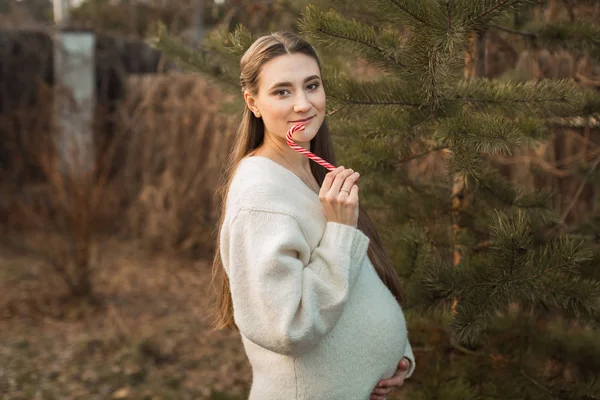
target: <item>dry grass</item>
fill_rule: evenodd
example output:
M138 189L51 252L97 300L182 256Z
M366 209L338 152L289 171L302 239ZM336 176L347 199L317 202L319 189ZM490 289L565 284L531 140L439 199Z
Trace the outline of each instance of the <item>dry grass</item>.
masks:
M27 177L33 163L39 170L38 176L3 187L3 239L0 244L0 358L0 397L14 399L95 399L118 398L147 399L229 399L245 397L251 374L237 333L212 331L204 317L211 304L209 262L216 214L214 194L221 157L225 155L229 137L228 122L215 114L220 93L194 76L178 76L133 78L130 83L132 95L119 107L115 132L104 132L96 126L101 152L93 174L61 173L57 153L52 151L53 130L44 118L34 118L24 110L14 127L13 138L20 140L23 152L12 160ZM90 284L81 297L68 281L84 272ZM24 125L26 121L37 121L37 126ZM173 251L193 258L175 257Z
M196 257L206 257L212 253L218 211L214 194L219 177L221 161L227 154L232 136L231 121L217 114L217 107L223 97L219 90L193 75L178 75L133 77L128 83L128 98L118 106L108 132L101 121L95 126L96 160L93 172L85 173L81 165L74 165L65 172L54 146L59 130L50 124L52 92L45 88L40 91L40 106L35 110L21 110L5 118L4 130L14 143L9 172L18 177L14 182L1 188L0 220L3 231L39 231L55 233L52 244L34 243L28 251L37 252L67 285L71 293L78 296L91 295L93 290L88 271L95 262L91 242L103 235L117 235L137 240L148 249L175 252ZM37 168L37 177L30 176Z
M126 213L128 232L134 237L142 239L152 247L164 250L174 250L188 254L202 255L211 251L215 223L218 218L217 200L214 195L219 176L221 163L228 151L231 144L233 128L231 121L219 115L216 110L224 96L220 90L194 75L174 74L172 75L132 77L128 83L129 97L119 110L120 125L127 137L120 180L125 195L130 205Z
M208 261L187 261L164 256L149 257L130 244L109 240L99 244L103 259L93 271L96 296L101 306L66 301L59 296L65 291L55 282L47 282L40 269L41 259L18 248L0 247L0 289L3 295L0 301L0 355L3 361L0 367L0 397L14 399L102 399L111 398L152 399L217 399L220 392L243 397L249 383L250 371L237 332L212 332L204 316L210 302ZM31 236L14 238L16 242L47 240L52 237Z
M91 297L92 285L89 272L93 262L91 244L101 225L99 218L106 209L101 206L106 191L107 171L102 163L92 168L83 168L81 148L73 147L69 150L71 161L62 159L57 148L59 130L51 121L51 100L56 101L58 95L47 89L40 92L42 106L37 111L22 109L5 118L13 122L12 126L4 126L4 134L17 145L17 155L10 154L9 168L3 176L17 175L11 186L6 184L4 195L8 200L1 211L5 218L4 229L8 232L15 230L25 231L31 229L38 231L55 233L50 242L33 243L29 251L35 252L43 258L54 274L66 284L70 295L77 297ZM32 170L38 170L35 178L28 176Z

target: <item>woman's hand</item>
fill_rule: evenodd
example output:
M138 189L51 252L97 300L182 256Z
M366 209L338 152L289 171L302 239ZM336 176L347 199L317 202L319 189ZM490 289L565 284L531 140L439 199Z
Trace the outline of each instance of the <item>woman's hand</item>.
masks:
M381 380L371 394L368 400L384 400L386 395L390 393L393 388L397 388L401 387L408 372L410 364L409 359L405 357L398 363L398 368L395 373L393 377L386 379Z
M359 208L358 186L355 184L360 175L359 173L341 166L329 172L325 177L320 189L319 198L325 210L327 221L340 223L357 227Z

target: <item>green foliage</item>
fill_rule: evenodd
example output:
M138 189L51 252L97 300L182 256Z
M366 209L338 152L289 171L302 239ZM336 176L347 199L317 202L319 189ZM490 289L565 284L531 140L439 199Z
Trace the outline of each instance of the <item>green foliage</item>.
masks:
M579 55L586 53L600 62L600 26L578 21L570 23L560 22L538 26L534 25L530 26L537 35L536 42L542 47L554 50L559 49L566 49Z
M538 307L563 311L567 315L594 320L600 317L600 282L579 277L578 266L591 258L589 252L580 244L561 237L543 246L534 246L533 239L525 212L519 210L513 217L498 212L491 227L492 235L492 245L486 258L476 255L468 255L458 268L450 268L445 265L429 265L420 271L418 278L424 290L433 294L428 298L421 298L419 304L423 307L433 307L426 300L436 299L447 301L448 298L460 298L456 316L453 322L458 337L468 343L472 343L485 331L495 312L506 309L512 302L526 302Z
M488 112L499 113L513 117L524 117L534 115L542 117L565 116L581 112L584 106L584 96L580 88L571 79L559 80L543 80L539 82L530 81L524 82L512 82L490 81L483 79L463 81L456 82L453 98L467 102L475 109Z
M599 115L598 110L600 110L600 94L598 91L586 90L583 95L584 103L582 113L582 115L595 115L597 118Z
M316 6L312 5L305 8L304 17L300 22L300 28L307 33L307 38L314 45L327 50L341 46L356 54L369 59L380 68L387 70L392 70L405 67L402 62L403 54L402 44L398 39L397 32L385 29L377 29L373 26L354 20L347 20L341 15L332 10L326 12L320 11Z
M518 11L529 4L535 4L537 0L485 0L481 1L471 0L460 0L447 5L448 14L451 21L454 15L458 25L462 26L466 29L472 31L482 31L487 29L493 23L501 19Z

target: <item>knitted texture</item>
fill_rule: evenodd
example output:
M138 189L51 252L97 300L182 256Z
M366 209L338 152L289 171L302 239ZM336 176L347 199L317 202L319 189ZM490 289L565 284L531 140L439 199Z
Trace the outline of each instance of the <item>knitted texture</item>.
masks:
M366 400L380 379L392 377L402 356L411 359L409 375L414 371L415 363L408 337L403 312L392 294L379 278L367 255L369 238L353 226L327 221L324 209L317 195L292 172L268 158L256 156L241 160L229 190L224 221L221 231L221 257L230 282L235 319L253 374L250 400L286 400L290 399L331 400Z

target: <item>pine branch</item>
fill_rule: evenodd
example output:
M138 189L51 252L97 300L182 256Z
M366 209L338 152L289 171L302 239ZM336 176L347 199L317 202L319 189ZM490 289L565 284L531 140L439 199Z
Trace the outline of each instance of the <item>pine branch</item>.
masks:
M329 98L332 103L334 108L344 108L356 106L387 106L410 107L418 107L422 104L414 102L415 97L403 82L387 79L380 81L363 82L345 78L333 74L326 82L326 88Z
M463 28L469 31L482 31L488 28L491 21L510 12L516 11L518 6L527 3L535 3L536 0L483 0L479 1L461 0L457 0L457 6L459 13L463 20L460 24Z
M477 196L483 196L482 199L498 200L506 205L513 206L517 197L517 192L513 186L502 177L500 175L497 170L489 168L484 173L477 186Z
M503 100L481 99L475 98L462 97L456 99L458 100L473 103L498 104L515 103L519 104L520 103L529 103L532 101L528 99L517 99ZM544 103L552 103L563 102L566 100L562 98L546 99L539 99L535 102Z
M339 115L348 117L329 119L329 125L331 130L335 135L343 138L343 142L350 147L361 144L355 142L356 139L365 140L367 144L376 141L385 141L395 148L398 154L398 158L406 157L411 155L418 150L416 147L422 144L431 147L432 142L428 140L426 144L420 139L415 139L418 135L415 129L411 129L409 113L404 112L394 107L380 107L372 109L369 113L351 113L342 111ZM347 106L346 111L351 107Z
M473 148L477 153L486 153L491 154L495 153L510 154L512 146L520 145L522 141L522 135L517 124L512 120L502 116L484 113L473 112L469 113L465 110L455 116L439 120L434 138L438 138L438 140L443 146L452 147L456 146Z
M526 214L519 209L513 219L509 219L506 214L496 211L494 217L494 221L491 230L492 240L494 243L490 250L491 262L498 268L504 270L511 274L517 270L523 268L527 262L527 251L531 246L532 242L532 238Z
M180 40L167 33L166 28L163 24L158 24L155 31L155 35L150 41L151 45L161 51L183 69L190 71L203 73L207 77L214 79L224 84L237 91L239 87L239 80L232 72L227 69L227 65L219 62L218 54L212 54L205 50L196 50L186 45Z
M537 211L546 211L550 212L552 209L549 199L551 199L553 194L556 194L552 190L548 189L542 189L531 193L523 194L519 192L516 193L516 197L512 205L521 209L537 209ZM556 222L556 217L552 219ZM530 220L534 220L531 217Z
M531 296L535 298L535 304L543 306L544 308L558 311L574 320L600 322L600 282L589 279L582 278L565 273L551 273L538 278L535 286L532 285Z
M325 48L336 48L340 46L348 47L361 54L368 60L386 69L391 68L406 67L401 61L402 50L397 32L378 30L371 26L354 20L350 21L333 11L324 12L319 10L313 5L308 5L304 11L299 24L303 34L316 44L320 44Z
M546 24L541 26L537 29L537 41L540 46L551 49L565 49L571 52L576 51L583 53L587 52L597 60L600 60L600 25L579 21L573 23L559 22Z
M438 107L441 101L442 94L440 89L442 86L443 78L449 74L446 73L447 67L443 62L441 52L439 47L433 46L428 55L429 60L428 67L429 72L426 76L426 83L424 87L424 90L426 94L426 102L432 104L434 108Z
M497 4L488 9L483 11L483 12L467 21L464 24L468 26L472 24L476 21L480 21L486 19L488 19L495 14L496 14L514 4L520 0L500 0Z
M428 7L429 11L438 7L438 2L424 1L419 1L417 2L409 0L379 0L374 3L379 5L384 13L396 14L400 13L402 15L408 16L410 20L405 20L406 24L413 25L420 24L424 26L432 26L431 21L426 20L425 17ZM391 5L391 9L386 6Z
M452 14L451 5L452 5L450 0L446 0L445 3L446 7L446 11L447 19L448 30L452 30Z
M518 35L530 39L535 40L537 46L550 49L563 49L569 51L576 50L581 53L588 52L597 60L600 56L600 51L598 50L600 45L600 28L598 25L580 21L567 23L563 22L548 23L543 25L535 24L530 24L529 29L538 32L513 30L496 24L488 24L489 27L505 32Z
M571 80L561 80L557 81L547 80L539 82L501 82L482 80L463 80L450 92L438 100L447 104L458 101L471 104L476 110L489 111L493 109L504 112L508 116L527 116L532 114L545 115L555 118L559 115L571 115L583 106L583 98L578 86ZM410 87L403 82L390 80L388 77L381 81L369 82L359 82L349 79L344 79L338 76L332 76L327 83L328 94L333 101L337 112L345 106L398 106L402 107L421 108L435 97L443 94L429 93L430 98L422 103L414 102L420 95L410 91ZM431 80L433 88L439 86Z
M225 50L231 54L235 56L236 64L243 55L256 39L255 35L252 34L247 28L242 25L237 25L236 29L228 37L229 41L229 45L225 45Z
M583 279L573 274L577 266L589 258L589 253L583 248L568 241L558 241L544 247L541 252L532 250L532 236L524 213L518 212L513 219L497 212L493 226L493 244L490 249L491 258L482 265L473 266L463 265L450 273L437 270L428 276L426 286L438 292L437 296L452 295L461 299L458 306L458 311L453 324L461 340L471 342L486 331L492 315L510 302L532 299L536 304L546 304L565 314L573 312L577 315L597 316L599 311L600 283Z
M411 223L407 226L402 228L399 234L399 241L397 245L401 247L403 256L400 261L403 266L406 276L410 276L415 271L421 268L429 262L433 254L433 250L427 239L426 231L423 228Z
M463 101L469 103L476 109L489 112L496 111L502 112L509 116L524 116L535 115L545 117L553 117L565 115L570 116L582 108L585 103L581 90L575 82L569 79L565 80L544 80L537 82L530 81L522 82L510 82L490 81L483 79L474 79L472 80L463 80L457 84L450 98L456 101Z
M348 105L356 105L379 106L403 106L418 107L421 105L416 103L410 102L397 101L373 100L357 100L347 99L343 102Z
M498 115L474 112L468 114L466 110L455 116L443 119L439 118L434 129L435 133L432 139L441 146L451 148L451 155L447 160L446 164L450 172L468 175L472 176L476 181L483 179L485 168L482 155L499 153L504 154L510 154L512 147L519 146L528 139L524 136L518 123L511 119Z
M483 160L480 154L473 147L465 145L463 142L459 142L454 144L449 156L445 160L446 174L449 180L450 180L459 176L463 179L472 178L477 182L481 177L481 172L484 166Z
M590 252L581 244L565 238L556 240L552 241L536 252L533 260L532 269L534 273L526 278L528 280L535 280L541 277L550 275L554 273L565 273L572 274L575 278L578 266L590 259Z

